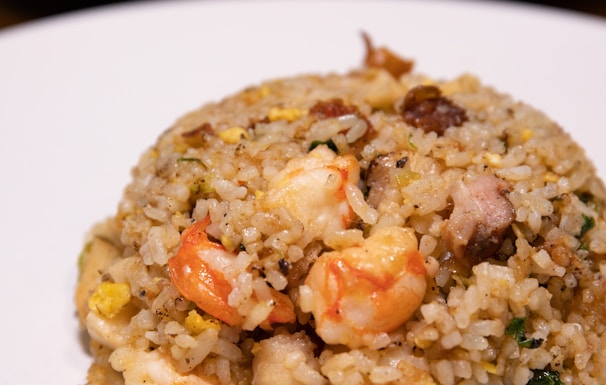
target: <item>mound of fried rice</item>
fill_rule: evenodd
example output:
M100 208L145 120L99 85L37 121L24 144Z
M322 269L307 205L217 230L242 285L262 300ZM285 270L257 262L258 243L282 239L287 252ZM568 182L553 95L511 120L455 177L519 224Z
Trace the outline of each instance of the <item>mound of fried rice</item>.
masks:
M300 76L261 83L185 115L159 137L158 142L141 156L114 216L92 228L82 253L76 299L79 318L89 337L93 361L87 377L88 384L307 384L432 384L606 385L606 254L605 189L589 159L568 134L541 112L481 84L476 77L467 74L450 81L435 80L411 70L412 63L368 44L366 66L344 74ZM347 249L363 246L374 233L404 227L415 236L421 267L403 266L396 276L420 278L405 284L425 294L410 302L407 294L393 294L389 304L376 300L389 285L362 285L361 272L343 268L340 280L311 285L310 269L331 269L317 261L343 257ZM345 322L338 304L358 285L370 301L347 310L353 338L341 338L339 326ZM385 329L354 322L374 310L388 315L402 306L411 313ZM185 237L184 232L202 222L202 244ZM197 262L209 271L184 281L183 276ZM169 268L179 255L191 263L181 270ZM376 263L376 251L361 247L362 257ZM332 173L334 163L346 159L349 167ZM337 297L323 312L316 302ZM283 307L289 316L272 316L273 308ZM206 290L211 294L200 301L191 293ZM216 282L228 287L220 299ZM334 323L318 330L326 316ZM309 167L317 157L329 160ZM384 273L379 265L373 279Z

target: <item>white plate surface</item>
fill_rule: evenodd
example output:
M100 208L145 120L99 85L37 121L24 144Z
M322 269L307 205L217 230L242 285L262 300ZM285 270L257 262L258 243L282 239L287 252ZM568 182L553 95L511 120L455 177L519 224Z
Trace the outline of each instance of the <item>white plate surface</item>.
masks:
M85 373L90 360L79 342L79 333L72 298L77 274L76 261L85 232L96 221L113 214L132 167L140 155L174 119L195 107L268 78L314 72L346 71L360 65L364 51L359 32L365 29L378 43L415 60L417 69L435 77L452 77L464 72L474 73L489 84L545 111L584 145L604 176L606 169L606 22L602 19L507 3L446 1L264 2L255 1L185 2L166 1L99 8L0 31L0 164L1 252L3 277L0 281L2 340L0 367L3 383L64 385L85 383Z

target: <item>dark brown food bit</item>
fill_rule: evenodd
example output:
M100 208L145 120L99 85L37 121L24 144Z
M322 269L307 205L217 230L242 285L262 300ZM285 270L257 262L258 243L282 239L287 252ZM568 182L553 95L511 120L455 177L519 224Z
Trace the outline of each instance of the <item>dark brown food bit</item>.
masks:
M331 118L354 114L358 114L358 110L356 106L352 105L345 105L341 99L333 99L328 101L319 101L313 106L309 110L310 114L314 115L321 119Z
M396 163L395 167L398 168L403 168L406 164L408 160L408 158L409 157L405 156L400 159L396 161Z
M287 288L295 288L302 285L312 265L323 251L322 245L318 242L313 242L304 249L304 257L291 264L289 270L287 277L288 283Z
M324 119L337 118L349 115L355 115L366 123L367 128L363 135L353 143L350 143L350 153L359 153L366 144L376 136L376 133L371 123L364 114L361 113L356 105L348 105L338 98L337 98L326 101L319 101L308 110L310 114L320 120ZM342 132L349 130L345 129Z
M371 161L366 175L365 182L368 189L367 203L372 207L377 208L380 203L383 199L384 191L391 183L390 171L396 168L404 168L409 159L406 152L400 151L402 152L394 152L383 155L380 155Z
M288 275L290 268L290 263L286 260L282 258L278 260L278 265L280 270L284 275Z
M248 126L245 128L250 129L254 129L257 124L266 124L271 122L267 116L264 117L260 119L256 118L251 118L250 117Z
M425 86L421 85L410 90L407 94L400 108L400 112L403 117L405 122L417 128L421 128L426 132L435 132L439 135L443 135L444 131L448 128L452 126L458 127L468 120L465 110L455 105L452 101L447 98L442 96L439 88L434 86Z
M193 147L200 147L203 143L203 139L204 135L215 135L211 125L207 122L202 124L194 129L183 133L181 135L185 142L189 145Z
M396 78L398 78L402 75L411 71L415 62L401 58L386 48L384 47L375 48L373 45L369 35L363 32L362 35L366 48L365 65L370 68L383 68Z

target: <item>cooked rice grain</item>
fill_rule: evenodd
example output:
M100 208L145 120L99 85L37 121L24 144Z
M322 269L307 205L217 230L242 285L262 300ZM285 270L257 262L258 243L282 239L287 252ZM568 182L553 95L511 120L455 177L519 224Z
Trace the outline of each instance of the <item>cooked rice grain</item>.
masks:
M303 76L267 82L201 108L178 120L140 159L114 217L93 228L83 253L80 279L76 295L80 320L90 336L93 358L88 384L383 384L467 385L476 384L535 384L530 378L542 374L567 385L606 384L606 253L605 190L592 164L567 133L539 112L483 85L469 74L444 83L412 72L396 78L382 69L364 69L343 75ZM385 301L377 299L399 281L408 291L420 276L428 285L412 314L394 327L380 328L381 319L366 323L373 311L397 314L400 293L389 293ZM419 246L394 253L366 247L368 238L381 228L410 228ZM328 255L341 257L326 273L325 290L311 290L310 268ZM101 282L128 284L130 298L92 296ZM328 323L358 337L335 344L325 343L319 325ZM465 118L438 130L417 125L411 114L431 125L462 110ZM425 100L425 109L414 111L405 96L416 87L417 97L440 94ZM413 251L422 257L419 264L408 263L395 269L386 266ZM182 234L194 224L206 223L193 243L186 243ZM355 265L343 251L361 253L368 268ZM189 260L184 271L167 267L177 256ZM201 265L207 269L202 275L185 279L187 272ZM192 294L206 291L212 294L199 301ZM359 300L360 294L367 306L346 305ZM316 301L328 301L322 314ZM516 321L523 329L511 330ZM99 313L102 305L112 312Z

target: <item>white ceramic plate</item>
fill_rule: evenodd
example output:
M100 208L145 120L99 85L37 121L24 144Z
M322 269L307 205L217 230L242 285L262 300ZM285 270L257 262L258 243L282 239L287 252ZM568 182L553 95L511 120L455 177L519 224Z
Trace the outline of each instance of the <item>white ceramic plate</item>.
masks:
M155 2L96 9L0 31L0 176L2 292L1 316L2 344L0 364L4 384L85 384L85 373L90 360L81 345L72 296L77 274L76 261L85 233L92 223L113 214L131 168L145 148L182 113L267 78L310 72L346 71L360 64L364 53L359 33L365 29L376 42L415 60L418 69L432 76L447 77L470 71L494 86L547 112L588 149L602 173L606 172L606 24L604 20L550 10L487 2L369 1L348 2L258 2Z

